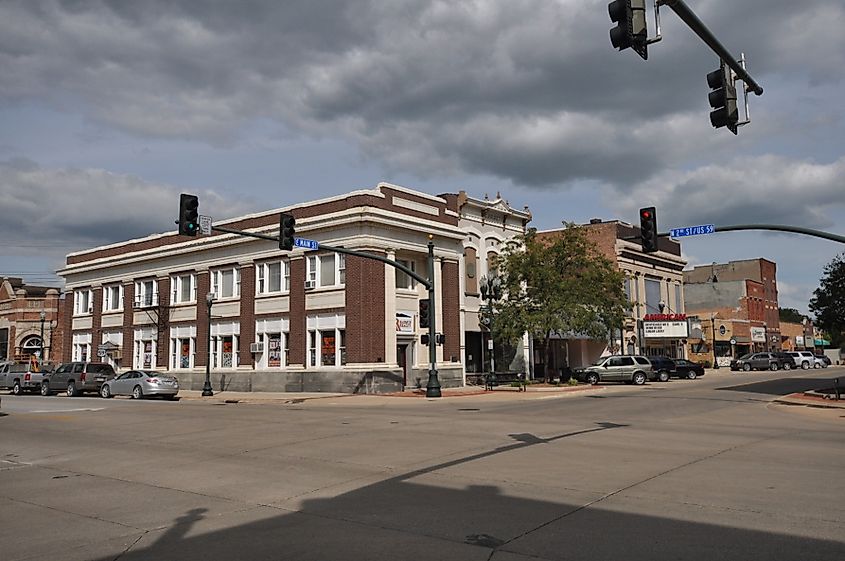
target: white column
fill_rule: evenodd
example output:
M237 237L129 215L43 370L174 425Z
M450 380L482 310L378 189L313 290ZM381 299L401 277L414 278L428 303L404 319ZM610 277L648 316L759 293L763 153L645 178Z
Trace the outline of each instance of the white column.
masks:
M385 353L385 364L398 367L397 352L396 319L396 269L390 265L384 264L385 270ZM395 250L388 250L386 256L389 260L396 260Z
M443 315L442 296L443 298L442 273L443 259L435 257L434 275L435 277L435 312L436 323L435 325L437 333L443 333ZM444 359L443 356L443 345L436 345L436 359L438 363L442 363Z

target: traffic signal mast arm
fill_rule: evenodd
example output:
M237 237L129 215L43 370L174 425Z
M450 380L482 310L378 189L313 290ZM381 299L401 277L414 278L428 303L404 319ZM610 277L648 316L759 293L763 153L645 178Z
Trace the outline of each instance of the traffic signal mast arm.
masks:
M745 83L748 89L759 96L763 94L763 88L757 83L737 60L719 41L697 16L693 13L683 0L656 0L656 6L664 5L673 10L678 16L684 22L735 72L737 78Z

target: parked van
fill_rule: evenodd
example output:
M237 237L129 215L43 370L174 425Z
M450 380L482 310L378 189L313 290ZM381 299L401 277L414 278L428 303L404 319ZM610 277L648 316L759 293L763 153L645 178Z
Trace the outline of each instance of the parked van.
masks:
M65 390L68 397L73 397L85 392L99 393L101 387L104 382L115 377L115 371L111 365L104 363L78 362L60 364L52 373L44 377L41 386L41 395L47 396L57 391Z

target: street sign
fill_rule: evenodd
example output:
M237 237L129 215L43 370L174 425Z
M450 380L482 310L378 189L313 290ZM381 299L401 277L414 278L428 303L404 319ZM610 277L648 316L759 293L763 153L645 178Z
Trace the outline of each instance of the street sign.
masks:
M200 233L204 235L210 235L212 231L212 217L203 215L199 215L199 221Z
M702 225L672 229L670 231L670 237L674 238L697 235L711 234L715 232L715 224L708 224L706 225Z
M106 356L107 354L106 350L104 349L98 349L97 354L98 357L102 358Z
M315 240L306 239L302 238L294 238L294 246L297 247L311 250L315 250L319 249L319 243Z

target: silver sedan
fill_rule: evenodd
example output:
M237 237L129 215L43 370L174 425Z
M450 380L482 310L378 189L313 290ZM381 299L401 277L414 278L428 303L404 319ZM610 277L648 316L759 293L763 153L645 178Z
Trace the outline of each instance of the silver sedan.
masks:
M128 395L139 400L145 396L162 396L168 399L173 399L177 394L179 389L178 380L172 376L158 371L136 370L130 370L102 384L100 391L101 398L109 398L115 395Z

